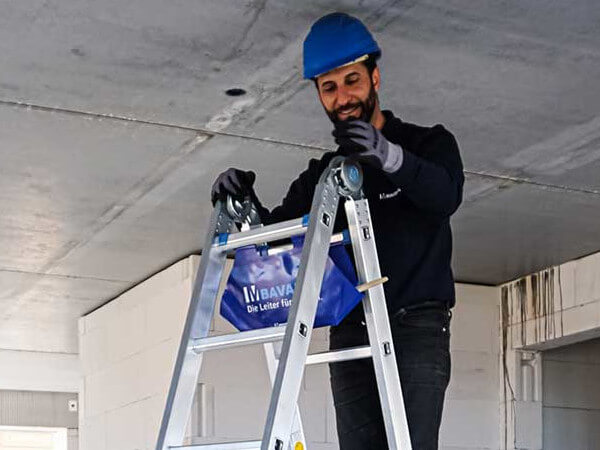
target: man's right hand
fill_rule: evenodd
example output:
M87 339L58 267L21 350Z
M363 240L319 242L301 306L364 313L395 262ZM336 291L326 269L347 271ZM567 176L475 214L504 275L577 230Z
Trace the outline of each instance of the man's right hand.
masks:
M233 168L229 168L218 176L213 184L211 192L211 200L214 206L217 200L225 201L228 195L236 197L244 197L252 192L252 187L257 175L251 171L244 171Z

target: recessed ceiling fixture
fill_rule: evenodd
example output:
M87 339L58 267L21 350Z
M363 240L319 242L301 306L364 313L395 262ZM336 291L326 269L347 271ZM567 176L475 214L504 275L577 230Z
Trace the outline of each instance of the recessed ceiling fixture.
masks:
M246 92L244 89L240 88L230 88L225 91L226 95L231 96L240 96L246 94Z

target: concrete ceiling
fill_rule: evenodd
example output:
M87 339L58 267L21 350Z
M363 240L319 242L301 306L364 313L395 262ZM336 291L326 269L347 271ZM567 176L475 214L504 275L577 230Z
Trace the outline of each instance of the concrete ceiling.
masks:
M384 51L382 105L408 121L424 124L443 123L459 138L467 175L465 202L454 218L455 244L454 270L459 281L494 284L600 250L600 3L591 0L534 2L449 0L445 1L209 1L24 0L1 2L0 36L0 348L76 352L76 318L177 259L199 250L209 209L208 193L212 180L224 167L239 166L258 172L258 193L267 205L275 205L292 179L310 159L333 147L329 124L319 105L312 84L300 79L302 41L312 21L325 13L339 9L363 18L376 34ZM245 88L247 95L229 98L223 91L233 87Z

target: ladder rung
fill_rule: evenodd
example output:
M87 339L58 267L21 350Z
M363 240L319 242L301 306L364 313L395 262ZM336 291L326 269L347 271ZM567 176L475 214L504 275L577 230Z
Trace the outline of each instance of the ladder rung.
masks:
M357 347L340 350L310 354L307 356L306 365L310 365L326 363L337 362L368 358L372 356L371 346L360 346L362 347Z
M284 245L269 247L267 250L267 255L270 256L284 252L293 249L293 244L284 244ZM338 233L332 235L330 242L332 245L340 243L350 243L350 240L346 233L348 232L346 231Z
M182 446L169 447L169 449L175 450L176 449L193 449L216 450L260 450L261 445L261 441L260 440L256 441L250 441L228 442L221 443L203 444L194 444Z
M195 340L190 349L198 353L208 351L250 345L267 343L282 340L284 336L286 327L280 326L240 332L231 334L212 336Z
M305 217L277 223L258 228L236 233L226 234L219 235L213 246L223 251L232 250L244 246L279 240L306 233L308 224L308 216Z
M280 326L247 331L231 334L212 336L205 338L195 340L190 349L197 353L241 346L261 344L282 340L285 333L285 326ZM371 346L362 346L346 349L316 353L307 355L306 365L310 365L359 359L367 358L372 356Z

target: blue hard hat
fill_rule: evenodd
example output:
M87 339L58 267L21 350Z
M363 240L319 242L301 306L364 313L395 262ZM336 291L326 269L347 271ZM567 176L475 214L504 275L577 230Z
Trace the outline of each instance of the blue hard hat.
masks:
M377 58L381 55L381 51L377 43L365 25L358 19L347 14L337 12L323 16L313 24L304 42L304 79L310 79L356 60L365 55L370 55Z

